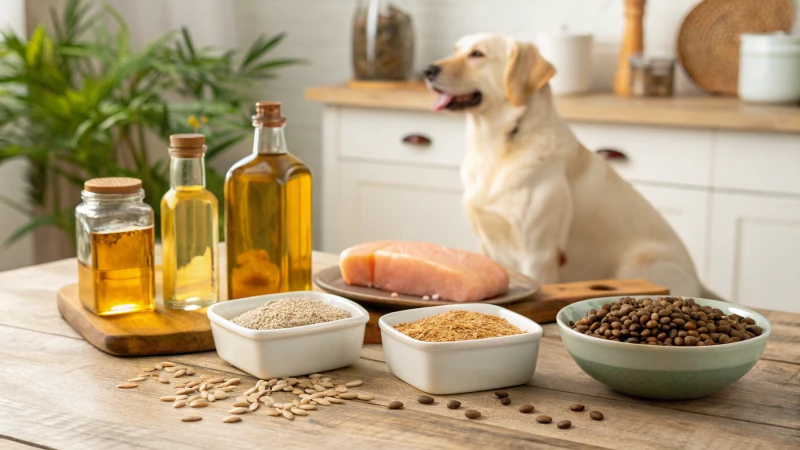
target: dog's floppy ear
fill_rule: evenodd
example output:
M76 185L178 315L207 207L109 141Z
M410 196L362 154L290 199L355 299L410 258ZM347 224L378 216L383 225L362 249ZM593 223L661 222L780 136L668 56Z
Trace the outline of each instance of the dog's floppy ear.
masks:
M515 106L520 106L525 104L529 95L538 91L554 76L556 72L554 67L541 56L535 46L529 43L515 42L512 47L506 67L504 77L506 96L511 104Z

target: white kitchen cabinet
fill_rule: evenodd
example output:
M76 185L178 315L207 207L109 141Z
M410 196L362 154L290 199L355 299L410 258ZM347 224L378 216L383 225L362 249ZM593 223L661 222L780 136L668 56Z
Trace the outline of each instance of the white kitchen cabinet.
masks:
M336 209L336 220L341 220L340 234L326 239L329 250L338 251L361 242L387 239L424 241L474 251L478 250L477 243L463 210L461 201L462 189L457 168L447 168L389 166L380 164L344 161L340 165L341 190L343 200Z
M715 193L712 200L713 205L710 223L710 258L712 262L709 275L709 283L721 295L729 300L740 304L800 313L800 228L800 199L735 194Z
M633 183L634 187L658 210L680 237L693 260L696 270L703 281L708 280L708 271L706 255L707 247L707 228L710 199L710 195L707 190L658 186L639 183Z

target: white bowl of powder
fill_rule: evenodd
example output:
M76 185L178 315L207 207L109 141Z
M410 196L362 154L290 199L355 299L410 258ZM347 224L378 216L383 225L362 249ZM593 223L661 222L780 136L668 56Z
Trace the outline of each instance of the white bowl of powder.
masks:
M367 311L356 303L335 295L317 292L305 291L259 296L217 303L207 309L216 348L220 357L243 371L262 379L301 375L335 369L353 364L359 359L366 325L369 319Z

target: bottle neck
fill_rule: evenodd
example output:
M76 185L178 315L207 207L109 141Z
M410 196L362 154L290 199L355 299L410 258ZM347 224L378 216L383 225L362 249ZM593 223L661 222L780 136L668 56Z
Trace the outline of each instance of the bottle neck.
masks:
M283 126L278 127L256 127L255 130L253 153L258 154L280 154L287 153L287 149Z
M194 158L188 158L172 157L170 164L170 174L171 188L192 187L205 187L205 176L204 157Z

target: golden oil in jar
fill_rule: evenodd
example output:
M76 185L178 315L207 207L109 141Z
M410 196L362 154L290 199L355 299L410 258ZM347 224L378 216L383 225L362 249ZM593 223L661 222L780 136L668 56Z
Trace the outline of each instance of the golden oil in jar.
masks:
M170 136L170 170L171 188L164 196L161 202L163 287L164 306L172 309L193 310L203 308L218 301L218 203L216 197L205 188L205 178L204 157L206 149L204 136L199 134L182 134Z
M108 315L153 310L155 291L153 210L142 202L144 195L139 180L127 178L102 178L87 181L82 192L83 202L76 210L77 230L79 297L85 308L98 315Z
M287 151L284 133L285 118L281 116L280 103L262 102L256 105L256 114L253 118L255 133L253 154L234 165L226 176L225 197L228 298L233 299L273 293L311 289L312 223L312 180L310 171L306 165Z

